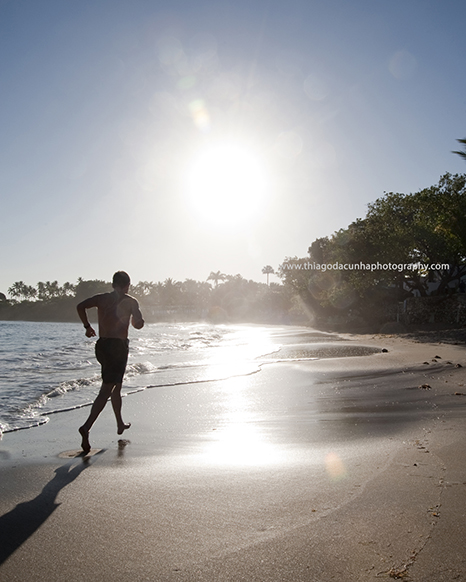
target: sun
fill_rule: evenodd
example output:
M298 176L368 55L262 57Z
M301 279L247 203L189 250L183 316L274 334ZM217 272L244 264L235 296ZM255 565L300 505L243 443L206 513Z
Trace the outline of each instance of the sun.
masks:
M238 144L228 143L215 143L201 150L194 158L186 175L186 188L192 208L204 220L221 225L242 225L257 216L263 206L267 187L266 172L260 156L252 150Z

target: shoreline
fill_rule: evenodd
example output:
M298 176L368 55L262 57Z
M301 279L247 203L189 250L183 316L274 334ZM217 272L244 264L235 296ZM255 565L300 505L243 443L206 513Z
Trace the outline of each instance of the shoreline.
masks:
M129 579L180 581L318 581L329 579L372 581L409 575L409 580L446 582L466 574L460 542L466 532L463 516L466 453L464 420L466 416L466 354L460 345L420 343L394 336L339 334L348 341L389 350L368 356L266 364L257 375L143 391L123 400L124 417L133 426L118 438L109 404L91 432L91 445L100 451L89 458L62 458L63 454L79 447L78 427L87 413L80 409L54 415L47 424L29 430L6 433L0 443L0 527L2 542L0 573L8 580L78 581L86 577L125 582Z
M270 354L270 361L267 360L269 353L259 358L257 370L237 374L241 376L259 372L262 366L269 365L276 359L279 363L292 363L305 362L309 360L323 360L359 356L369 356L379 350L384 350L380 346L396 344L407 341L412 348L411 343L419 343L406 335L386 334L361 334L329 332L301 326L278 326L290 333L282 336L284 343L277 346L277 350ZM28 426L22 426L0 431L0 443L3 435L25 430L37 428L48 423L50 419L48 417L90 407L94 400L90 400L82 403L55 409L37 415L35 424ZM178 385L228 380L228 376L194 381L178 382L171 382L124 390L122 397L130 396L137 392L157 388L170 388ZM298 341L289 348L287 341L288 337L293 337L298 332ZM310 347L306 347L307 342L305 340L309 332L313 340ZM359 354L347 349L354 345ZM327 347L326 341L330 341L331 349ZM397 357L401 360L402 354L398 353ZM293 351L299 350L297 354L293 355ZM300 350L301 342L305 346ZM385 360L392 359L385 355ZM455 342L451 345L462 345ZM445 343L439 340L439 344Z
M428 378L435 374L458 375L458 397L463 385L466 394L466 353L460 344L417 341L405 336L380 334L361 334L345 333L335 334L318 330L310 330L319 334L337 335L340 339L342 347L353 344L360 346L382 350L369 355L336 357L332 356L313 359L280 360L260 363L257 370L252 374L260 374L269 366L290 366L308 370L314 377L330 375L336 382L340 376L351 378L353 374L357 375L363 362L363 376L385 377L390 374L405 373L417 374L421 378ZM48 433L59 432L61 441L70 445L78 440L68 426L76 424L73 418L82 419L88 414L82 410L92 405L92 401L83 404L47 413L48 420L29 427L22 427L4 432L0 439L0 456L5 460L10 455L19 460L19 451L31 446L31 451L39 450L46 443L57 442L57 438L50 437ZM250 373L225 378L157 385L135 390L124 395L123 403L125 408L135 396L150 399L153 392L158 394L180 388L186 390L192 388L197 389L204 384L219 384L242 378L247 378ZM105 434L111 434L113 418L109 402L97 425L105 425ZM45 450L44 454L38 453L37 458L53 458L53 452ZM306 336L307 328L289 327L291 332L299 330ZM280 350L287 350L286 339ZM31 453L29 461L36 455Z

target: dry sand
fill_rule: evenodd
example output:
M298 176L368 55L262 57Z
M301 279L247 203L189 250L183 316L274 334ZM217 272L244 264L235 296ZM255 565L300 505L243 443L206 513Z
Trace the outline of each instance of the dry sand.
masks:
M5 435L0 445L0 580L11 581L208 581L371 581L395 578L423 582L466 580L466 467L466 360L464 347L441 343L418 343L393 336L347 336L341 346L360 344L389 350L374 355L265 365L258 374L217 382L149 390L124 399L124 418L133 424L119 442L109 405L91 432L91 444L103 450L88 458L67 458L67 453L80 445L77 429L87 414L87 409L53 415L48 425Z

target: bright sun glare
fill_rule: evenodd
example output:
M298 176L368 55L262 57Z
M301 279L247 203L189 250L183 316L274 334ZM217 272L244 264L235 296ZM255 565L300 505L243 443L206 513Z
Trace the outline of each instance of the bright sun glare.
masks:
M214 145L202 150L194 159L187 175L187 189L191 204L197 213L204 219L210 222L225 225L241 225L257 215L262 207L266 191L266 179L265 170L259 157L249 150L236 144L229 144L224 143Z

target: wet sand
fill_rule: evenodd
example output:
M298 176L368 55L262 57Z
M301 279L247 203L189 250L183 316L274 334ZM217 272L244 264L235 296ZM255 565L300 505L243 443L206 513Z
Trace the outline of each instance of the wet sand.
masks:
M102 450L87 458L69 458L80 442L77 430L89 411L84 409L51 416L50 422L42 427L5 435L0 443L0 579L15 581L33 580L172 581L302 581L403 579L440 582L466 579L466 553L463 548L466 531L466 355L463 348L449 344L418 343L394 337L342 336L342 357L355 344L377 349L375 354L308 361L286 361L292 351L307 351L304 335L298 348L290 335L280 363L263 365L259 373L228 380L149 390L123 400L124 419L133 426L119 438L109 404L91 432L91 445Z

